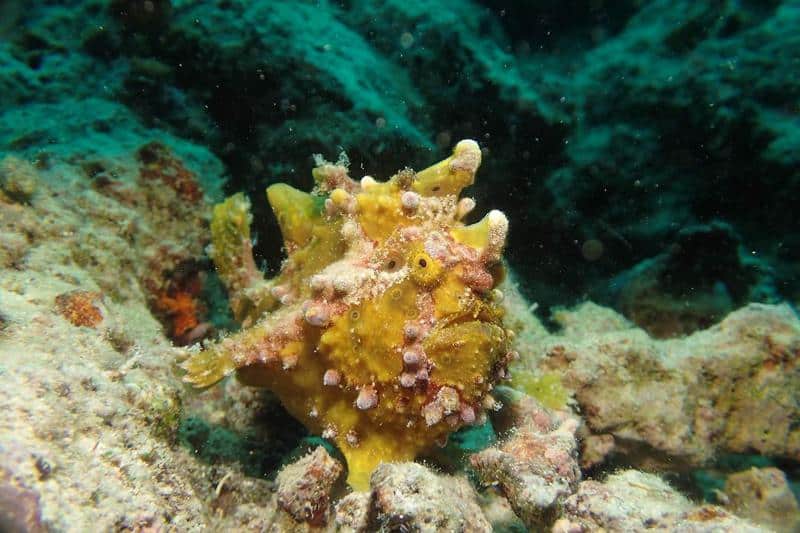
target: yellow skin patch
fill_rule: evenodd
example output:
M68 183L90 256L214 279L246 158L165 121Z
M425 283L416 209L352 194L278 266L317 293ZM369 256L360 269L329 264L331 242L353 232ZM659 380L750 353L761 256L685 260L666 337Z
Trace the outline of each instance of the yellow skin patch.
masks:
M358 209L358 221L365 234L372 240L382 242L397 229L401 226L410 224L410 220L403 214L398 185L391 182L373 184L355 196Z
M502 275L500 257L508 221L496 210L474 226L464 226L457 203L461 190L472 183L482 155L475 141L460 141L451 157L418 173L404 171L381 183L367 177L358 182L349 178L345 167L326 164L313 171L317 186L311 195L283 184L270 186L266 195L277 217L288 256L279 275L270 281L254 276L249 241L249 204L241 193L216 207L212 224L212 258L245 327L232 336L208 345L185 361L186 381L200 387L210 386L233 372L245 384L270 388L289 411L312 431L334 441L347 460L349 483L357 490L367 489L370 473L381 462L412 460L462 425L481 423L486 396L509 362L509 340L501 322L503 314L491 290Z
M403 368L403 360L399 355L403 345L403 330L396 325L417 317L417 309L414 289L405 282L392 287L376 299L366 301L360 305L354 306L337 318L321 337L319 347L320 355L328 357L332 367L344 373L353 385L368 385L375 381L388 382L399 375Z

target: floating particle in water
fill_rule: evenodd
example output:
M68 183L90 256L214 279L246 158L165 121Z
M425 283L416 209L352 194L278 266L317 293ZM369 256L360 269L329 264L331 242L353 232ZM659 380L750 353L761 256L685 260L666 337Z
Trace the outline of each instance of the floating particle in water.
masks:
M581 248L581 252L584 258L588 261L596 261L603 255L604 251L604 247L603 243L599 240L595 239L587 239L583 244Z
M408 49L413 45L415 40L413 35L408 32L403 32L400 37L400 44L403 49Z

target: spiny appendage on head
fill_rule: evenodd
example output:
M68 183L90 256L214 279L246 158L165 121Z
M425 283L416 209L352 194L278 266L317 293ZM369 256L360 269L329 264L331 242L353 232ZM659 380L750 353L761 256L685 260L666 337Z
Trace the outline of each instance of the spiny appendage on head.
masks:
M274 308L275 302L270 292L270 286L256 266L252 253L252 243L250 237L250 226L252 219L250 212L250 200L242 193L237 193L214 207L210 228L213 242L208 246L207 253L214 262L218 274L228 292L230 305L236 320L246 325L260 317L263 312Z
M244 383L267 387L277 394L289 411L314 431L336 442L348 461L350 484L363 489L373 468L381 462L411 459L461 426L483 422L493 384L504 377L510 356L508 332L504 329L496 285L502 275L501 256L509 223L500 211L492 211L470 227L460 222L476 204L470 199L457 199L463 188L472 184L482 155L475 141L460 141L451 157L418 173L405 169L384 183L367 176L356 183L342 166L327 164L315 168L316 189L311 195L281 184L268 188L268 199L278 219L288 256L279 275L268 283L276 307L242 331L207 347L185 363L188 381L205 387L235 370Z

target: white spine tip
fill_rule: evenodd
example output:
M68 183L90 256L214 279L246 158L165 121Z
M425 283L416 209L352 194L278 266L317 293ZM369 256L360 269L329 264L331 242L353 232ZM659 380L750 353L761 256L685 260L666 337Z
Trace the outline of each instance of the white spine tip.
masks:
M330 315L328 311L325 307L311 304L304 312L305 321L309 324L315 327L324 327L328 325L330 321Z
M401 386L406 388L410 388L414 386L416 382L416 378L415 374L411 373L403 373L400 377L400 382Z
M368 386L361 389L360 390L356 400L356 407L361 410L367 410L373 408L377 406L378 400L377 393L374 388Z
M324 373L323 380L323 384L326 386L339 386L341 379L341 375L337 370L333 369L329 369Z
M459 155L465 152L470 152L480 154L481 152L480 148L477 142L471 139L464 139L457 143L454 149L454 154Z
M497 210L493 210L488 213L489 228L497 231L502 230L503 232L507 231L508 225L508 220L506 216L502 211Z
M457 205L456 212L456 218L460 220L467 216L476 206L476 201L472 198L466 197L460 199Z
M376 180L372 177L367 175L361 178L360 183L362 189L365 190L377 184Z
M488 220L488 241L486 249L484 251L485 258L490 261L496 261L500 260L507 236L509 223L505 214L498 210L492 210L487 214Z
M420 195L415 192L411 191L404 191L401 196L401 203L404 209L409 211L413 211L417 209L419 205L420 201Z
M409 341L413 341L417 339L420 333L419 328L416 324L410 323L406 323L403 330L405 339Z
M482 152L477 142L473 140L468 139L458 142L454 150L454 157L451 165L461 170L474 173L481 164Z
M421 359L420 355L417 350L408 350L403 353L403 360L405 364L410 365L415 365L419 363Z

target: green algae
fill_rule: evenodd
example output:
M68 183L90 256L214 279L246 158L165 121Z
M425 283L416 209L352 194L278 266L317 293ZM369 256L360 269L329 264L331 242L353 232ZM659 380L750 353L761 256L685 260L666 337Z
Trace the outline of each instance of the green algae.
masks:
M211 423L199 417L189 416L182 419L177 432L179 444L191 450L202 461L209 464L228 463L237 464L246 475L253 477L273 477L282 465L286 463L286 459L297 446L299 435L294 431L288 431L279 439L271 440L251 434L237 432L223 426Z
M155 394L146 400L142 407L144 414L144 419L150 428L154 436L167 442L173 444L177 441L179 428L183 414L183 402L179 393L175 391L169 392L164 390L162 394Z
M570 397L570 393L563 385L560 375L556 373L545 373L537 376L530 372L526 371L520 371L512 374L511 387L532 397L548 409L566 409Z

